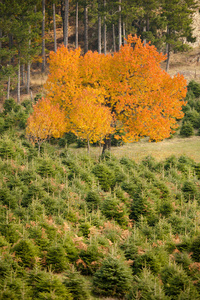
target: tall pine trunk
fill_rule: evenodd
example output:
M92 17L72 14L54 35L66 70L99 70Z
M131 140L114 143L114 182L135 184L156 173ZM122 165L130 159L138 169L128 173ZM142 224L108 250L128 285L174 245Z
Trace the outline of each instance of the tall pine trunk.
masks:
M166 52L167 56L166 65L166 72L170 71L169 70L169 66L170 56L170 45L168 42L166 45ZM170 34L170 30L168 26L167 28L167 34L169 35Z
M42 25L42 71L44 74L45 70L45 66L46 64L45 57L45 0L42 0L42 12L43 16Z
M119 50L120 50L122 43L122 25L121 10L121 1L123 0L119 0L119 4L120 2L119 7L119 12L118 27L119 42Z
M87 53L88 51L88 8L87 4L85 4L84 11L84 53Z
M20 104L20 58L18 58L18 73L17 88L17 103Z
M54 36L54 52L57 52L57 46L56 31L56 14L55 3L53 3L53 22Z
M76 3L76 18L75 33L75 47L77 50L78 46L78 0Z
M11 98L10 97L10 81L11 79L9 75L8 79L7 88L7 99Z
M169 66L170 56L170 44L167 44L166 47L167 60L166 61L166 72L170 71L169 70Z
M65 0L65 7L64 22L64 45L65 47L68 46L68 31L69 15L69 0Z
M0 28L0 50L1 52L2 44L2 40L1 42L2 34L2 30ZM1 65L2 58L0 56L0 63Z
M30 56L28 53L28 57L27 70L27 87L26 85L27 90L27 94L31 93L30 92L30 77L31 65ZM30 51L31 42L30 38L28 44L29 49L28 50ZM29 34L31 33L31 29L29 26Z
M115 26L113 22L112 27L113 41L113 51L116 52L116 45L115 32Z
M25 85L25 64L22 64L21 67L21 82L22 86Z
M30 92L30 77L31 63L32 62L28 61L27 68L27 88L26 86L27 90L27 94L31 93Z
M101 13L100 9L101 3L100 5L100 0L98 0L98 53L101 54Z
M125 46L126 42L126 33L125 22L123 22L123 43Z
M104 0L104 53L106 56L107 50L107 32L106 19L105 12L106 4L106 0Z
M146 38L144 38L143 41L144 46L145 46L147 42ZM143 28L143 32L144 32L148 31L146 29L146 24Z

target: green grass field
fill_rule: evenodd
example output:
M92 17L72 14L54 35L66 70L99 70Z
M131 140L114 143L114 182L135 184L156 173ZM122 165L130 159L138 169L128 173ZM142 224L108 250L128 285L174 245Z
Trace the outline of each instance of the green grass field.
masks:
M188 138L184 138L176 137L172 139L167 139L161 142L154 143L150 143L145 140L140 141L135 143L126 144L120 147L112 147L110 152L118 158L127 157L136 161L136 162L140 162L144 158L150 155L159 161L161 161L170 156L174 155L178 157L182 155L185 155L191 158L196 162L200 162L200 136L195 136ZM91 147L91 155L98 157L100 153L99 148ZM86 152L86 149L77 149L77 152Z

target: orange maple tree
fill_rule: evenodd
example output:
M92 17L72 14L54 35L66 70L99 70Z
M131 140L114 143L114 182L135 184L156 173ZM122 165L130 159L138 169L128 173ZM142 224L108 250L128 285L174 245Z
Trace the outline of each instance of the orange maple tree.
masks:
M121 130L125 133L124 140L129 141L137 140L143 136L147 136L152 140L158 141L163 139L169 137L171 132L177 127L177 119L183 118L182 106L185 105L184 98L186 95L186 81L183 76L179 75L172 77L162 69L160 65L166 58L163 54L158 52L155 47L149 44L144 45L140 38L129 36L125 45L121 47L120 51L110 55L99 54L95 52L88 51L83 57L80 50L69 50L63 46L56 53L51 52L49 61L50 69L50 74L45 85L47 96L54 103L59 103L65 110L69 122L77 125L72 129L76 134L84 138L87 136L86 131L86 119L89 124L97 115L97 111L107 107L105 115L113 130L117 131ZM91 89L102 97L94 97L96 102L90 97L86 100L83 94L86 89ZM100 138L97 125L93 131L94 133L90 139L91 142ZM74 106L77 106L77 114L74 113ZM102 120L102 131L103 132L104 124ZM96 111L96 114L92 114L91 111Z
M41 98L33 107L33 113L29 117L27 121L26 133L26 137L34 143L38 143L39 152L42 143L46 140L52 137L57 138L61 137L66 131L66 125L67 125L66 121L65 112L61 110L59 104L53 104L49 99Z
M100 146L106 136L114 132L114 128L112 127L113 119L111 112L109 108L101 104L103 98L98 89L95 90L90 88L91 89L86 89L82 91L82 93L78 98L74 99L73 105L73 109L71 109L70 118L70 127L71 125L70 131L77 135L80 138L87 140L88 152L90 152L90 143L100 142Z

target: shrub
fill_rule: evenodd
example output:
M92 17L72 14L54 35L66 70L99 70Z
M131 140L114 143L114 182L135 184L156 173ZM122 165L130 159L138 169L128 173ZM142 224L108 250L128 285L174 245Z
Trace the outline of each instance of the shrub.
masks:
M196 110L191 110L187 112L186 112L185 116L183 120L183 124L184 123L190 122L192 124L193 128L199 128L200 124L199 119L200 115L199 114Z
M98 271L94 274L93 283L94 293L109 297L118 297L116 298L124 297L129 291L131 287L131 285L132 277L130 268L124 264L124 262L120 260L110 256L102 262L102 265Z
M166 296L161 282L160 282L158 278L153 275L150 270L148 270L145 266L142 271L138 276L134 276L134 279L131 290L126 299L129 300L136 299L147 300L169 300L169 297Z
M200 163L197 163L195 166L195 172L197 176L198 180L200 180Z
M184 183L182 189L182 191L184 194L185 199L189 200L189 199L193 200L197 193L197 189L195 184L193 184L195 183L191 181L187 181L185 182Z
M4 128L5 126L5 122L3 117L0 117L0 133L4 133L3 132L5 128Z
M123 225L127 225L128 221L128 217L126 217L126 215L127 209L125 204L116 198L112 197L113 196L109 196L103 201L102 206L102 213L109 219L114 219L118 224Z
M68 265L68 263L65 251L64 248L60 245L56 245L58 246L50 246L47 252L46 260L46 264L47 266L51 266L51 269L57 273L63 272L63 271L67 269Z
M74 300L85 300L90 299L89 290L84 277L78 272L74 270L75 271L67 271L67 274L66 272L64 280L63 282L64 284L72 295Z
M148 215L148 218L151 214L150 213L150 204L147 200L147 197L138 194L135 198L134 196L131 206L131 209L130 218L136 221L138 221L140 219L141 215L145 216Z
M171 297L173 299L178 299L178 296L188 288L190 287L190 288L194 290L194 286L193 286L184 270L180 269L175 265L171 265L164 267L161 272L161 277L164 287L165 292L167 296ZM188 298L191 299L193 298Z
M18 105L13 98L9 98L11 99L7 99L5 100L3 105L4 111L5 114L11 112L13 110L15 110L16 112Z
M17 155L17 150L19 150L15 148L17 148L14 142L8 139L2 139L0 147L0 157L7 159L8 158L12 158L14 159Z
M48 273L44 271L37 271L33 270L35 271L30 272L28 278L28 283L31 288L32 288L31 293L33 298L31 299L46 299L50 300L54 299L59 300L65 299L66 300L72 300L73 298L69 291L68 290L61 281L58 276L55 275L51 273Z
M98 247L98 244L90 244L92 245L88 246L86 250L81 250L80 254L79 252L79 257L81 258L81 262L77 264L78 271L79 269L83 275L93 275L99 267L100 263L100 261L104 256L103 254Z
M113 171L108 168L109 167L104 164L100 163L94 167L92 171L97 178L98 178L99 182L99 183L101 187L104 191L108 191L114 187L115 185L115 176Z
M184 123L183 123L180 131L180 135L184 137L189 137L193 135L194 135L194 129L191 123L189 121Z
M17 197L12 195L11 191L7 188L0 188L0 200L1 204L5 205L10 208L12 209L16 208L18 204L18 200Z
M197 262L200 262L200 236L198 236L192 241L190 251L191 249L192 255L192 259Z
M21 239L13 248L13 252L15 252L15 255L20 258L19 264L23 266L24 267L33 268L36 262L37 250L37 249L31 240L27 239Z
M200 97L200 84L196 82L193 80L191 81L190 81L187 87L188 89L188 91L192 91L194 95L196 98Z
M99 207L101 200L98 192L94 191L89 191L85 199L86 200L89 211L96 210L97 210L98 206Z

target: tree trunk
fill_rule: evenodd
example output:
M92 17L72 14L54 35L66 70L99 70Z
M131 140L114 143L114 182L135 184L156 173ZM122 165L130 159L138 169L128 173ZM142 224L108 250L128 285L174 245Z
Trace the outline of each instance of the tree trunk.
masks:
M111 134L109 137L104 140L103 148L102 153L103 155L106 150L110 150L111 148Z
M166 52L167 56L166 65L166 72L170 71L169 70L169 66L170 56L170 45L168 42L166 45ZM170 34L170 30L168 26L167 28L167 34L169 37Z
M123 43L125 46L126 42L126 33L125 26L125 22L123 22Z
M145 46L147 41L146 42L146 37L143 41L143 45ZM143 28L143 32L146 32L146 24Z
M10 33L9 35L9 49L12 49L13 45L13 37ZM14 63L14 59L12 56L10 61L12 65Z
M87 149L89 155L90 153L90 143L88 138L87 140Z
M65 47L68 46L68 31L69 15L69 0L65 0L65 7L64 22L64 45Z
M149 24L149 16L147 16L146 21L146 31L149 31L149 27L150 29Z
M119 5L119 16L118 25L118 29L119 33L118 31L119 37L119 50L120 50L122 43L122 26L121 11L121 4L120 4ZM119 0L119 4L120 2L121 3L122 0Z
M113 51L116 52L116 45L115 32L115 26L113 22L112 26L113 40Z
M166 47L167 60L166 61L166 72L170 71L169 70L169 66L170 56L170 44L167 44Z
M10 76L8 77L7 90L7 99L11 98L10 97Z
M2 40L1 42L2 34L2 30L0 28L0 50L1 52L2 44ZM2 60L0 56L0 65Z
M31 66L30 55L28 55L28 59L27 70L27 87L26 85L27 89L27 94L31 93L30 92L30 74ZM31 42L30 38L28 44L29 49L30 51ZM31 33L31 29L29 26L29 33Z
M55 3L53 3L53 21L54 35L54 52L57 52L57 46L56 31L56 14L55 7Z
M100 4L100 0L98 2L98 53L101 54L101 19Z
M105 56L107 52L107 30L106 21L106 17L104 14L104 52ZM104 13L105 15L106 0L104 0Z
M25 64L22 64L21 67L21 82L22 86L25 85Z
M17 89L17 103L20 104L20 59L18 59L18 74Z
M31 63L32 62L28 61L27 70L27 94L31 93L30 92L30 77Z
M78 0L76 3L76 18L75 33L75 47L77 50L78 46Z
M42 0L42 12L43 16L42 25L42 71L44 74L45 70L45 63L46 65L45 58L45 0Z
M88 8L87 3L84 8L84 53L87 53L88 51Z

